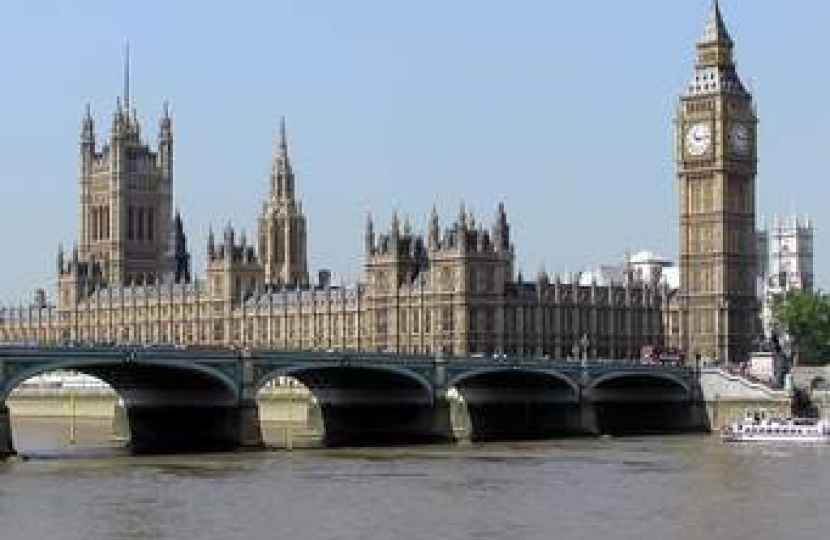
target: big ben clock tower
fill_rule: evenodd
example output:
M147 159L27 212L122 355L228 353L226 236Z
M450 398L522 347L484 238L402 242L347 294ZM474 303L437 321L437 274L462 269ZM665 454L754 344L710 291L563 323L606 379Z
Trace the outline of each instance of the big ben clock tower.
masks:
M676 120L676 150L680 197L680 242L681 288L679 299L681 344L689 353L731 361L747 360L757 331L757 320L755 219L756 135L757 120L751 97L737 74L733 56L733 43L724 24L717 0L714 0L702 38L697 45L697 58L693 77L679 103Z

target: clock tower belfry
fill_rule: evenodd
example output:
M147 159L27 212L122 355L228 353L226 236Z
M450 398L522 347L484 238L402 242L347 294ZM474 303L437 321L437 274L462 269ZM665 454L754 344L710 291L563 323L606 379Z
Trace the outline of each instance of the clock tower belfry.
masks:
M751 96L742 83L736 71L733 55L733 44L722 18L718 2L714 0L701 40L697 44L697 55L694 74L679 103L676 119L676 153L680 200L680 259L681 289L679 297L680 345L689 353L730 361L748 360L754 338L758 333L758 302L756 288L755 180L757 167L756 142L757 119Z

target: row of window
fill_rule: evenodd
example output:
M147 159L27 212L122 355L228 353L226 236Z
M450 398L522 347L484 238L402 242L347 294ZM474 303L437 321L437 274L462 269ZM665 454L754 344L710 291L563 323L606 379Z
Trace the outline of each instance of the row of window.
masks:
M154 240L155 232L155 211L153 207L135 206L128 206L127 235L128 240L146 241L150 242Z
M93 241L108 240L110 237L111 232L110 227L110 210L109 206L96 206L91 208L89 215L89 225L92 238Z

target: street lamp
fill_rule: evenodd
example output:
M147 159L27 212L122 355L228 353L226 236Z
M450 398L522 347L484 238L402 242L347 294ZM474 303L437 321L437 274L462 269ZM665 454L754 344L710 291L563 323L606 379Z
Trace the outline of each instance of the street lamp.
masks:
M589 349L589 340L587 334L583 334L580 340L580 345L582 353L582 358L587 361Z

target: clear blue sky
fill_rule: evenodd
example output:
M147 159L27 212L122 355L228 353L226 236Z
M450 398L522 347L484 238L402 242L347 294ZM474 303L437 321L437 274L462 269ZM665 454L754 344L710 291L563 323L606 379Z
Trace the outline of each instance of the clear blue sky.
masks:
M549 271L577 270L586 265L619 261L627 250L646 248L677 257L677 199L672 150L672 120L677 99L692 71L694 48L708 10L708 0L512 0L450 0L142 1L7 1L0 24L0 63L3 67L0 107L0 179L2 183L0 300L18 302L38 286L54 287L57 245L71 246L77 236L77 139L84 103L91 103L101 141L121 88L123 42L129 39L133 60L132 94L145 130L154 138L162 100L171 100L176 140L175 194L199 269L209 223L219 228L230 219L254 235L256 217L265 193L278 118L286 115L298 187L309 223L311 267L328 267L350 282L360 274L364 217L371 209L383 229L395 207L422 229L433 203L445 219L456 216L461 200L489 222L499 199L505 201L517 249L518 267L533 276L543 263ZM830 4L827 0L722 0L723 11L736 45L740 74L753 87L760 117L759 214L809 213L817 223L816 266L818 284L827 288L830 270L823 206L830 198L826 161L830 154L829 70Z

